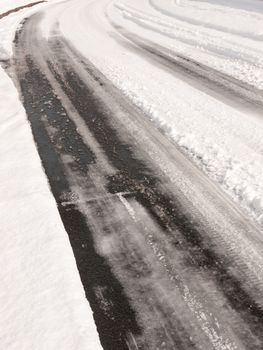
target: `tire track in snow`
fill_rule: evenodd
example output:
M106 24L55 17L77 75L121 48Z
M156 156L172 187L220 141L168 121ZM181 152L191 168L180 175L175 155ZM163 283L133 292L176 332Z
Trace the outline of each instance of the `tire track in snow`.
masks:
M147 56L164 68L175 73L173 74L185 75L185 80L188 76L190 84L194 84L194 80L205 88L208 94L214 94L217 98L222 99L232 105L243 110L245 107L261 115L263 106L263 94L262 90L258 89L243 82L205 65L199 62L177 53L132 33L114 23L110 18L109 20L114 27L124 38L128 39L131 43L131 48L136 47L141 50L139 54ZM127 42L122 41L122 45L127 46ZM115 36L116 41L121 39Z
M121 103L121 99L114 102L114 92L105 78L92 66L84 62L58 37L50 41L47 49L43 43L43 38L37 38L34 17L27 22L16 37L16 69L24 102L43 164L59 207L60 213L71 242L87 297L92 306L104 349L200 349L206 346L216 349L262 349L262 310L244 288L239 266L232 263L230 257L217 255L210 231L203 232L202 223L193 220L178 197L167 191L166 184L168 180L154 171L155 167L144 159L145 153L131 137L131 124L126 123L126 132L122 135L124 128L111 108L114 103ZM82 134L73 123L72 113L76 113L86 126L90 144L98 144L99 148L90 147L84 142ZM137 110L127 108L123 118L136 119ZM147 128L142 128L142 133L151 133L151 127L149 123ZM109 97L104 102L100 95L108 91ZM121 199L121 194L129 204L129 211ZM110 166L102 168L106 159ZM89 79L84 81L85 73Z

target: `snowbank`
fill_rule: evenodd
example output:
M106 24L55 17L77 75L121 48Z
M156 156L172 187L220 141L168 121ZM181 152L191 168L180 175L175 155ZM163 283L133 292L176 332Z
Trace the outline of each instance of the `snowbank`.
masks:
M0 66L0 156L1 160L0 171L0 220L1 224L0 271L1 286L0 291L0 348L9 350L22 349L35 349L92 350L101 349L91 310L85 297L70 244L57 210L55 202L50 192L33 139L28 121L16 90L11 80ZM11 43L17 24L27 12L23 12L0 20L0 50L1 59L7 59L11 51ZM26 1L13 1L12 6L18 6ZM5 8L11 1L2 1Z

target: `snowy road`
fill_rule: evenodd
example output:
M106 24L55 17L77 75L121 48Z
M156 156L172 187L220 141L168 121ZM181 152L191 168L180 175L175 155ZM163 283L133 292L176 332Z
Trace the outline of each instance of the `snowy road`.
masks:
M16 77L38 150L62 219L70 240L86 295L91 305L103 348L112 350L135 349L206 349L227 350L263 349L263 239L259 227L250 222L239 208L201 171L180 151L175 143L164 135L145 114L105 77L90 60L79 53L62 34L57 23L57 15L65 8L65 17L71 15L72 5L61 4L43 20L41 14L37 14L26 20L16 34L13 61ZM144 54L116 38L117 33L112 26L112 32L106 32L125 52L130 50L139 58ZM51 23L48 41L42 34L40 27L45 21ZM200 74L192 67L189 74L194 82ZM98 19L96 32L105 35ZM254 101L250 94L247 108L252 108ZM254 98L260 99L257 109L261 107L261 96L259 92ZM235 104L243 93L241 88ZM156 56L156 47L150 54ZM164 70L162 66L157 65L157 70ZM214 82L210 78L207 88ZM222 89L222 83L214 89ZM235 95L234 86L231 91Z

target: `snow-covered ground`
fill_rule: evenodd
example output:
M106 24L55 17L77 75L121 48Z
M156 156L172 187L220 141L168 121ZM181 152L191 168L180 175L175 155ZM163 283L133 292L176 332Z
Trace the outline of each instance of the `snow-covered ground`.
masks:
M220 71L258 89L263 88L263 51L262 36L263 4L259 1L234 0L230 3L222 0L207 1L137 0L107 1L81 1L69 3L63 14L59 9L53 11L54 19L59 17L60 27L65 36L86 56L118 87L156 123L190 157L238 203L243 207L248 214L259 222L263 223L263 121L260 114L246 108L240 102L238 107L227 102L224 96L215 96L196 84L195 77L187 79L162 67L152 59L138 53L132 44L116 30L116 26L122 27L128 32L162 46L174 53L181 54L205 65ZM47 36L50 18L50 12L47 20L43 22L43 31ZM70 29L73 20L76 30Z
M238 106L230 103L222 96L210 93L197 82L195 77L185 77L164 67L138 49L117 30L116 26L122 27L128 32L159 45L173 53L182 55L228 75L259 90L263 90L263 26L263 2L255 0L196 0L74 0L48 9L47 15L42 22L43 33L47 36L57 20L64 35L87 57L134 103L176 143L178 147L214 180L239 204L250 217L263 225L263 121L261 115L240 102ZM69 243L58 214L54 200L49 190L33 140L23 107L19 101L16 89L1 67L0 70L0 139L1 165L0 169L2 246L0 255L2 287L0 291L0 349L96 349L100 347L90 308L85 298ZM48 4L42 4L34 8L21 11L0 20L0 60L7 59L12 53L12 40L14 32L22 18ZM25 0L17 1L0 0L0 14L14 7L29 3Z
M26 0L15 0L11 2L10 0L1 0L0 5L0 14L4 13L13 9L17 7L23 6L29 4L31 2L36 2L37 0L30 1Z
M263 67L263 45L261 44L263 36L262 24L263 16L263 4L258 1L246 1L234 0L230 2L218 1L194 1L184 0L179 2L168 0L159 1L157 0L149 0L149 6L134 6L134 1L117 1L115 5L121 12L125 19L134 23L143 29L147 29L149 38L149 33L153 34L158 33L162 35L161 42L173 50L233 76L247 83L262 89L263 85L262 69ZM150 38L155 40L154 35L150 35Z
M0 156L1 160L0 173L0 220L1 224L0 273L1 286L0 291L0 348L9 350L20 349L29 350L46 349L79 349L92 350L101 349L91 310L86 299L79 276L71 247L52 196L34 143L29 124L16 89L11 80L0 66ZM24 16L34 12L36 8L14 14L0 20L0 59L7 59L11 53L13 35L18 24ZM0 14L14 7L23 5L30 1L6 1L0 0Z

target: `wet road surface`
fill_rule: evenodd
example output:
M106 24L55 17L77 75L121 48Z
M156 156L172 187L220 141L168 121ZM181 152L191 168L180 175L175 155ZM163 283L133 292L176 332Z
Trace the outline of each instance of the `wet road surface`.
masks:
M145 349L238 349L263 349L263 343L263 278L262 238L259 229L247 221L231 201L177 149L175 145L153 126L146 116L134 106L86 59L81 56L60 34L56 27L49 41L42 38L37 26L42 15L35 15L25 21L15 38L14 70L12 74L19 88L41 159L73 250L80 275L87 298L91 305L102 345L106 350Z

